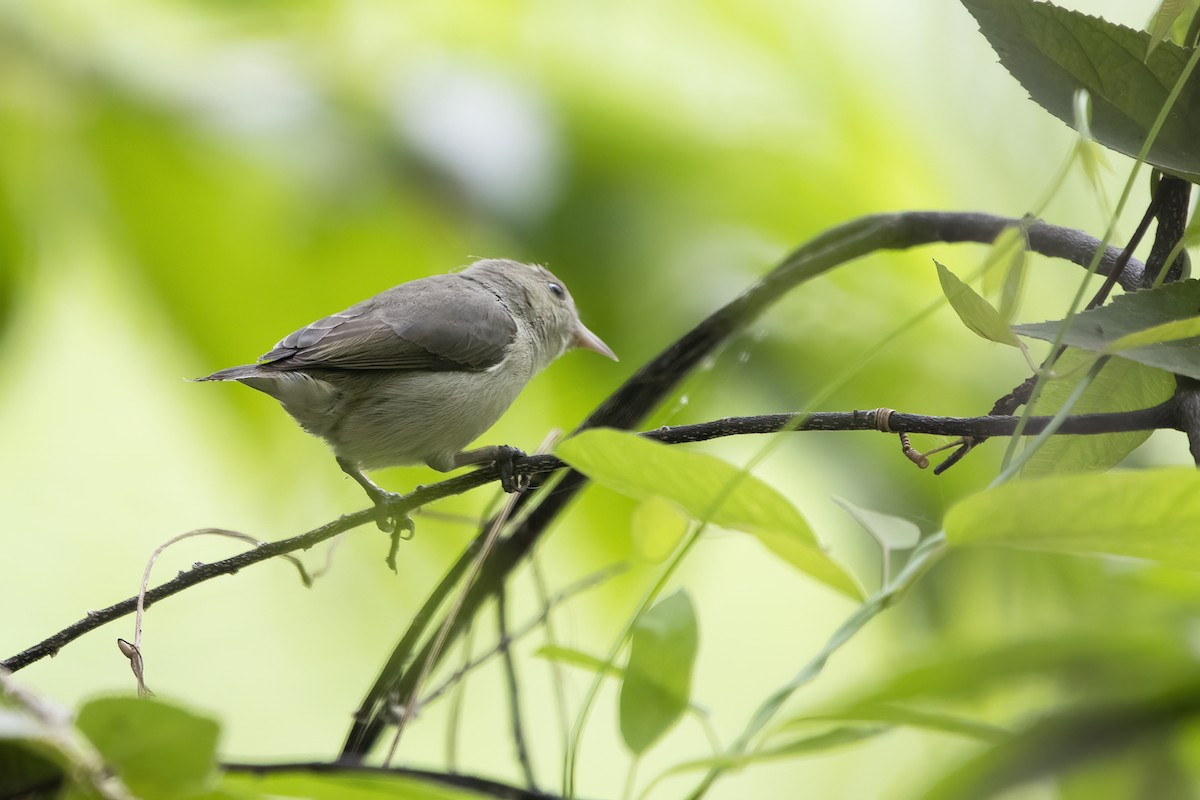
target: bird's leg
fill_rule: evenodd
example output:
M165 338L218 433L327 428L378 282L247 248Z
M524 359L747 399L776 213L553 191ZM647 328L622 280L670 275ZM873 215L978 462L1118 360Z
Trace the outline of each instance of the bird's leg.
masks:
M454 456L454 467L490 463L495 463L499 472L502 489L509 493L526 489L529 485L529 476L515 474L514 459L526 457L526 453L518 448L506 445L484 447L459 453Z
M415 529L413 522L406 514L394 515L390 510L391 504L398 499L400 495L384 490L372 481L352 463L339 457L337 461L340 468L360 485L375 504L377 516L377 525L382 531L394 534L399 530L407 531L411 534ZM394 552L389 558L389 564L394 565Z

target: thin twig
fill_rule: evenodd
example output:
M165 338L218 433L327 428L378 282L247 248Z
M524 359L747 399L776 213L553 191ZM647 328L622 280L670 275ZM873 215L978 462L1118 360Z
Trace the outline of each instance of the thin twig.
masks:
M151 573L156 562L163 552L178 542L195 537L208 535L231 538L258 546L263 546L264 542L241 532L216 528L204 528L186 532L170 538L155 549L147 561L139 587L136 606L134 639L132 643L118 638L118 646L123 654L129 659L137 684L138 695L143 696L153 694L146 685L144 679L144 658L141 645L143 620L146 606L145 600ZM305 587L311 587L313 580L300 560L291 555L284 554L280 557L294 564L299 572ZM329 558L332 558L332 545Z
M527 788L536 789L537 785L533 771L521 716L519 685L515 662L512 656L507 620L507 592L501 591L497 593L496 602L498 634L498 646L505 674L514 745L518 761L521 766Z
M623 562L619 562L588 575L569 586L549 599L544 605L540 614L512 631L509 640L516 643L548 620L553 609L575 596L604 582L611 578L628 570L629 565ZM500 652L499 645L478 656L467 663L421 700L418 710L422 710L440 698L463 679L467 674L481 666Z
M774 433L787 429L799 431L875 431L868 411L851 411L733 417L685 426L666 427L642 433L645 437L669 444L696 442L737 435ZM144 593L144 607L212 578L236 573L241 569L287 553L307 549L348 530L374 522L376 513L373 507L345 516L298 536L260 545L256 549L215 562L197 565L165 583ZM1160 429L1183 429L1176 403L1171 402L1138 411L1069 416L1058 433L1085 435ZM1016 428L1018 417L944 417L896 413L889 418L891 431L952 436L1007 436ZM0 666L14 672L48 656L88 632L135 611L139 599L135 596L88 615L39 643L1 662ZM403 497L397 504L410 509L499 479L495 468L489 467L420 488ZM553 455L532 455L513 462L516 474L535 476L555 472L566 465ZM1031 417L1024 433L1032 436L1042 431L1053 417ZM466 553L473 555L477 548L471 546Z
M551 612L552 599L538 552L534 551L530 559L531 574L541 607L541 617L540 624L544 627L546 643L553 647L559 643ZM549 666L554 694L556 716L559 728L558 741L565 742L570 733L570 723L568 717L564 670L556 660L550 660Z
M488 534L463 583L463 588L448 611L445 619L439 627L432 644L432 652L441 653L448 638L449 631L463 605L467 593L478 576L483 564L516 506L520 492L514 492L509 497L500 515L495 518L489 530ZM398 714L396 721L396 730L383 763L385 767L390 765L407 722L412 718L416 709L417 696L436 659L431 659L426 661L413 686L411 694L400 698Z

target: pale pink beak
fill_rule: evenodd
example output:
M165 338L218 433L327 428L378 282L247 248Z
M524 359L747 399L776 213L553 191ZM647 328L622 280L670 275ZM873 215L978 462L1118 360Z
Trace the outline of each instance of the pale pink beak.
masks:
M590 350L605 356L615 361L619 361L618 357L614 353L599 337L584 326L581 322L577 322L573 344L577 348Z

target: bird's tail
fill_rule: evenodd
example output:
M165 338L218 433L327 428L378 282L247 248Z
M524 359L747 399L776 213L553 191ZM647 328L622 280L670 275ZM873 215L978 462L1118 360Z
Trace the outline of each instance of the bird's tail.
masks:
M249 378L262 377L262 373L261 368L257 365L242 365L223 369L206 376L192 379L197 382L212 381L231 381Z

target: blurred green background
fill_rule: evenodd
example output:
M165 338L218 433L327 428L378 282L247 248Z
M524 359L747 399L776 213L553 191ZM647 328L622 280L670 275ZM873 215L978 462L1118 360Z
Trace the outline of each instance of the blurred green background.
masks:
M983 210L1017 217L1033 207L1073 144L1073 133L1028 101L957 3L514 0L510 2L0 0L0 504L5 520L0 568L0 652L6 657L95 609L133 594L152 548L176 533L214 525L274 540L364 506L361 490L270 399L237 386L189 384L186 379L253 359L289 331L394 284L494 255L544 262L570 285L586 322L622 356L618 365L586 353L570 353L535 381L486 439L534 449L552 427L569 429L637 367L817 232L860 215L903 209ZM225 756L237 760L327 759L337 752L354 708L416 606L467 540L492 493L484 489L435 507L469 521L422 517L395 576L384 568L385 537L366 527L344 537L329 575L305 591L289 565L270 563L196 587L153 608L146 620L147 683L157 692L220 717ZM868 258L803 287L724 351L654 418L660 424L807 408L814 394L885 345L822 409L889 407L928 414L980 414L1027 373L1019 355L971 336L946 308L909 335L895 329L939 295L931 255L964 275L983 260L984 247L947 247ZM1189 576L1064 557L986 553L951 557L900 607L862 634L795 703L812 705L944 652L1067 632L1141 633L1194 641L1200 586ZM791 677L851 608L738 534L711 532L679 576L698 604L702 647L694 692L728 740L767 690ZM935 527L946 505L994 476L1002 447L993 442L939 479L904 462L893 438L866 434L799 434L774 451L759 473L797 503L832 550L873 587L879 570L876 548L828 498L834 494ZM755 768L723 779L712 796L909 797L976 747L946 734L899 732L835 754ZM628 500L591 489L554 530L540 553L554 588L630 554ZM132 620L119 621L19 674L63 705L133 684L114 637L132 638ZM516 781L499 673L488 668L467 684L458 768ZM564 608L559 628L566 643L600 654L655 571L645 565ZM606 692L585 742L580 785L585 796L616 796L627 762L615 729L615 693ZM526 699L539 778L554 787L561 744L544 663L525 659ZM1048 206L1046 219L1102 233L1107 202L1075 171ZM1060 317L1080 271L1037 259L1022 320ZM429 709L405 740L403 762L437 768L446 765L445 702ZM1019 722L1070 691L1048 684L981 700L975 710L998 721ZM642 775L706 751L702 731L686 722L646 759ZM196 539L167 552L154 578L236 551L231 542ZM1142 28L1151 4L1079 0L1065 5ZM1158 434L1133 457L1137 463L1188 463L1181 435ZM716 441L701 448L743 463L763 441ZM437 477L415 467L377 476L397 491ZM513 595L517 620L537 611L526 571ZM1115 198L1130 165L1112 155L1106 197ZM566 693L577 702L590 676L573 674ZM476 633L480 649L494 636L489 618Z

